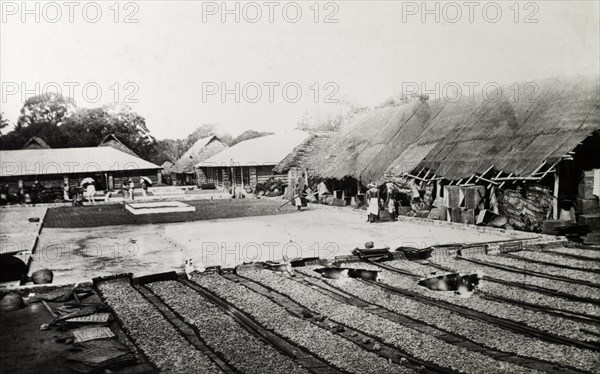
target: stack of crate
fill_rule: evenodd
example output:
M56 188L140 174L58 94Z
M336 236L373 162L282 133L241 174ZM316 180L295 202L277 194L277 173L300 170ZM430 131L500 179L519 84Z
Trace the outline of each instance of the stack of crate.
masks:
M475 185L471 186L444 186L444 205L441 210L441 214L440 218L450 222L469 224L475 224L475 218L479 212L480 206L485 195L485 187Z
M593 194L594 172L593 170L589 171L584 171L582 180L580 182L578 192L578 197L576 203L577 214L579 215L579 224L589 225L593 232L591 232L582 238L585 244L600 244L600 205L597 197Z

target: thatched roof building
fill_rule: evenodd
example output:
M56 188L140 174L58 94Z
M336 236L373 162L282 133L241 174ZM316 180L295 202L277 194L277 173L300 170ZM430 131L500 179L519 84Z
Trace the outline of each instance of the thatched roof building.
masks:
M113 134L107 134L98 145L98 147L110 147L121 151L136 157L140 157L138 155L125 145Z
M26 142L22 148L23 149L51 149L51 147L42 139L38 137L32 137Z
M547 171L582 142L600 128L600 92L598 79L577 78L566 81L554 79L528 84L520 84L518 93L508 87L503 87L502 96L497 100L484 100L482 94L469 98L465 93L459 102L452 103L447 100L416 101L396 107L386 107L371 111L357 118L344 128L321 151L321 161L334 166L322 170L318 175L322 178L336 178L353 177L363 182L416 174L422 170L428 170L430 174L450 180L466 179L493 170L509 175L526 178Z
M325 149L333 137L334 133L330 132L325 133L317 133L313 134L303 142L292 150L284 159L275 166L274 172L280 174L288 172L291 167L298 167L314 170L318 173L320 168L322 167L322 150Z
M167 160L161 164L162 171L163 169L163 174L167 175L172 173L172 169L174 164L171 161Z
M174 164L171 171L175 173L194 173L194 167L197 163L201 162L226 149L227 147L217 136L212 135L197 140Z

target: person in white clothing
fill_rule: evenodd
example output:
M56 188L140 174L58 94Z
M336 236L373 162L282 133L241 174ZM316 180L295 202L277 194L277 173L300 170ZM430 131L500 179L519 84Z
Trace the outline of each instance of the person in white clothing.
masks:
M95 203L95 195L96 191L95 187L93 183L90 183L86 188L86 192L88 201L91 201L94 205Z

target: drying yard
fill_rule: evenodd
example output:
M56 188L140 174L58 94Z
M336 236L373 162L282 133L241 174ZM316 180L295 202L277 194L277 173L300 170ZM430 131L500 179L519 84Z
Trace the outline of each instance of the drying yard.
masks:
M295 261L292 273L272 271L261 263L244 264L233 268L212 268L186 276L171 272L142 277L127 275L94 279L96 288L121 323L121 327L154 367L174 372L289 373L569 373L600 372L600 262L599 249L560 247L537 251L523 250L509 253L438 256L410 261L399 251L377 261L348 255L329 260ZM476 271L482 276L476 290L468 298L451 291L435 291L417 284L420 279L450 272L471 273ZM377 280L350 277L326 278L315 269L333 267L377 270L380 276Z

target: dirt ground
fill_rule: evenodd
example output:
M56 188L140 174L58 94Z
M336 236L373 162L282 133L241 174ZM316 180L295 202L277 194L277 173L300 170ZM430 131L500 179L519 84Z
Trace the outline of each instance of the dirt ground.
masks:
M44 268L52 269L55 274L54 283L71 283L89 280L94 277L120 273L132 273L136 276L168 271L183 271L184 260L191 257L197 265L210 266L233 266L244 262L280 260L285 253L290 257L317 257L326 258L350 253L354 248L372 240L377 247L386 245L393 249L402 246L426 247L431 245L458 242L466 243L508 239L498 235L482 234L473 230L457 230L442 226L402 222L367 224L365 213L348 210L310 208L306 211L296 212L291 209L277 214L272 206L273 201L255 200L247 205L249 212L258 214L257 208L271 215L258 215L235 218L207 219L191 222L144 224L74 228L55 228L44 226L30 272ZM242 212L239 203L224 200L219 203L215 200L210 208L225 215ZM208 216L209 212L205 211L201 214Z
M224 199L185 201L185 203L196 207L196 212L182 212L140 215L136 216L128 212L122 203L97 205L87 205L78 208L69 206L52 208L49 209L44 222L44 227L51 228L78 228L87 227L168 223L239 217L279 214L275 209L286 201L279 199L249 199ZM295 208L288 204L281 211L293 211ZM145 200L135 200L132 202L145 202Z

